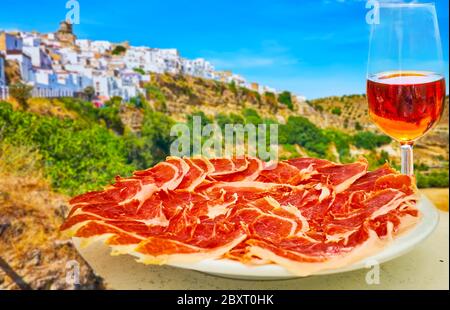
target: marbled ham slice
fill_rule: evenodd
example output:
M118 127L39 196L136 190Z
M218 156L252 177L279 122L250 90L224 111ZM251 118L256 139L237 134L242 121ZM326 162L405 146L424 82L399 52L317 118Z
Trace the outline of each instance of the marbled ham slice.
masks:
M258 176L257 181L272 183L286 184L297 185L301 181L309 178L309 173L304 174L305 170L300 170L294 166L288 163L284 162L280 162L269 166L264 168Z
M215 177L222 176L243 171L248 168L248 161L246 157L241 158L217 158L209 159L210 164L214 167L214 170L209 173L208 176Z
M306 181L312 184L312 182L317 183L331 185L337 193L342 192L348 188L358 179L363 176L367 173L368 164L366 160L361 160L355 163L340 165L328 165L316 168L316 172L311 178Z
M207 167L202 167L201 162L199 166L198 164L197 166L196 161L188 159L183 160L188 164L189 168L189 171L185 174L183 179L179 185L178 185L177 189L183 189L188 191L192 191L204 181L208 173Z
M116 182L102 191L92 192L73 198L70 202L72 206L69 216L61 228L72 236L80 238L87 244L98 239L103 240L112 248L114 254L132 254L142 263L153 264L194 262L206 259L227 257L248 264L278 263L297 275L307 275L322 270L344 266L382 249L390 240L417 221L419 213L415 206L417 199L414 181L410 177L401 175L387 165L372 172L367 172L367 162L363 160L350 164L342 165L319 159L303 158L268 164L251 157L226 159L188 158L169 157L166 161L144 171L139 171L129 178L116 178Z
M214 181L230 182L253 181L257 179L259 175L263 168L262 161L256 158L247 158L241 159L232 160L233 166L233 171L228 173L223 173L219 175L216 174L211 176Z

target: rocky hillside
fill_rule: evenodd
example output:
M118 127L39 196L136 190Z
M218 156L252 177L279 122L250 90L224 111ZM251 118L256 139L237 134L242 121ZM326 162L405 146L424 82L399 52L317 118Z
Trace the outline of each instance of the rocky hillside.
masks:
M59 232L59 227L62 223L68 207L67 203L68 197L60 194L54 193L43 176L37 153L27 148L0 144L0 289L96 289L103 288L102 280L96 277L90 268L78 254L69 240L63 239ZM79 265L79 285L65 282L67 273L72 271L72 263Z
M164 74L151 74L151 83L146 85L148 99L151 105L158 111L167 113L177 120L183 120L186 115L196 111L201 111L208 115L214 116L220 113L238 112L246 108L250 108L258 110L259 114L264 117L272 117L275 115L281 121L294 112L300 111L302 108L312 111L304 102L298 102L294 95L290 98L292 105L281 102L279 97L272 93L268 92L261 94L255 91L245 88L230 84L188 76Z

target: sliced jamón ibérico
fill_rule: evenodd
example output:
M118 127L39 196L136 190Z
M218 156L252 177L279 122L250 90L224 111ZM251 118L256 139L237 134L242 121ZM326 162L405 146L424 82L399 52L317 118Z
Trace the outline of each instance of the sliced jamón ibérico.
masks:
M362 160L349 164L338 164L326 160L310 158L301 158L278 162L265 163L255 157L207 159L203 157L185 158L169 157L166 161L144 171L138 171L128 178L117 177L115 183L103 190L84 194L70 200L72 208L61 229L87 243L102 239L118 254L132 254L142 263L150 264L194 262L206 259L228 258L247 264L280 264L296 275L305 276L322 270L344 266L378 251L396 236L419 220L419 213L416 207L417 198L414 180L398 173L387 164L372 172L367 171L367 161Z

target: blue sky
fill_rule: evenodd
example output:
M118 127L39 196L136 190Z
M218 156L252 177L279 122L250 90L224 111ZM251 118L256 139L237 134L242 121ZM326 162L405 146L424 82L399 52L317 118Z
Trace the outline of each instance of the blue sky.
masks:
M183 56L190 58L203 57L209 60L219 69L229 69L244 76L247 80L259 82L281 90L287 89L310 98L365 92L365 77L369 29L365 21L365 0L248 0L242 1L220 0L171 0L132 0L128 1L118 0L79 0L81 11L81 23L74 28L79 38L100 39L118 42L127 40L133 45L144 45L162 48L177 47ZM0 4L0 29L36 30L43 32L54 31L66 15L65 0L46 0L19 2L15 0L2 0ZM448 68L448 23L448 0L436 0L445 58Z

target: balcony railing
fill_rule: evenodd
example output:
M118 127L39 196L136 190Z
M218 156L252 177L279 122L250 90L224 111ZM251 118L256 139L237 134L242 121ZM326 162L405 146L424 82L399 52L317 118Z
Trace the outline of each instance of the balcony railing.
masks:
M32 93L32 97L49 98L71 97L74 97L75 93L73 90L65 89L55 89L41 88L37 87L39 88L33 88ZM9 96L9 87L4 86L0 86L0 100L6 100Z

